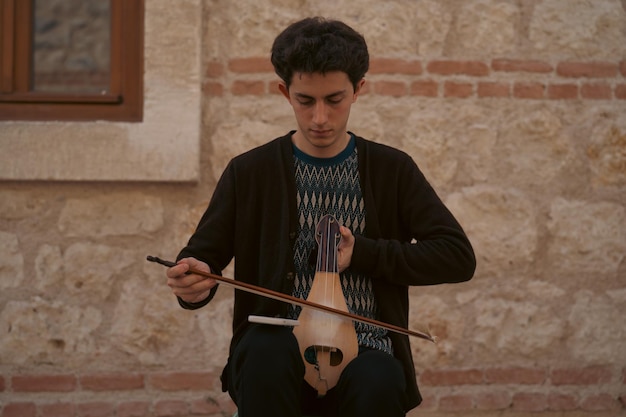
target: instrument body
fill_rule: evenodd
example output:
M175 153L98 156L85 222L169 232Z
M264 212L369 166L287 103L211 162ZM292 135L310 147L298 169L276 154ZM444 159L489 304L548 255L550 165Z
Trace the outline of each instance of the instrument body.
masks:
M328 390L336 385L343 370L348 363L358 355L358 341L353 321L344 317L313 309L303 308L298 318L299 324L293 331L298 343L305 366L305 381L317 390L319 396L324 396ZM330 215L325 215L319 222L316 229L316 237L319 247L315 274L311 288L307 297L307 301L326 306L336 310L348 312L347 306L341 283L337 265L338 247L340 240L340 226L335 218Z

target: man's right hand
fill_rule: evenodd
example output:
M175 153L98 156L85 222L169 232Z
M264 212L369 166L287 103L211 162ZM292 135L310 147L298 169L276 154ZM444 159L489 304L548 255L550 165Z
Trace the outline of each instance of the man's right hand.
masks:
M184 301L190 303L197 303L202 301L208 297L212 288L217 285L217 281L198 274L188 274L189 268L204 272L211 272L207 264L194 258L184 258L178 261L177 265L166 270L167 284L171 289L173 294L180 298Z

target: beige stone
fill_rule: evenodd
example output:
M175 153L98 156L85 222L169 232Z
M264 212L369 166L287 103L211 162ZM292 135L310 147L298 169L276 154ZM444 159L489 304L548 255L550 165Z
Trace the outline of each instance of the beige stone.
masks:
M40 197L34 196L30 193L22 191L6 190L0 190L0 218L11 220L39 218L45 210L44 203Z
M465 336L469 325L471 325L458 307L441 297L424 295L419 289L412 289L410 300L412 307L409 323L409 328L418 331L426 331L437 338L437 343L415 338L411 338L411 345L416 368L423 369L435 366L455 366L463 362L462 356L465 352L460 352L456 347Z
M163 208L161 199L139 193L127 194L113 194L100 195L94 198L82 198L68 199L60 215L59 222L59 229L66 237L101 237L108 236L141 235L157 231L163 226Z
M497 56L506 56L516 49L517 34L516 29L520 16L520 12L517 5L513 2L506 2L489 0L487 1L477 1L465 2L459 11L456 23L456 34L458 41L455 48L459 55L484 56L490 57Z
M593 182L599 185L616 185L618 186L626 184L626 129L613 125L604 124L599 126L593 131L587 152L591 161L591 168L593 175Z
M63 301L49 301L39 296L28 300L20 301L9 301L5 306L0 317L0 327L2 333L0 337L0 361L3 365L10 364L23 365L31 367L43 364L62 364L68 369L92 360L100 351L100 343L94 336L96 331L103 321L102 313L96 308L91 306L79 307Z
M574 153L575 149L572 145L573 139L567 135L574 134L565 131L561 117L561 109L550 106L544 106L537 108L520 107L508 114L499 131L494 157L497 158L499 179L509 183L523 184L528 188L535 188L540 185L548 186L571 165L574 164L576 157Z
M104 245L84 242L72 244L63 254L63 282L68 295L74 299L76 303L85 304L96 304L101 302L109 296L115 287L115 282L121 272L135 262L138 258L133 251Z
M19 244L18 237L14 234L6 232L0 231L0 279L0 289L4 289L8 288L17 287L21 285L24 279L24 260L19 248Z
M626 303L624 299L616 300L600 295L589 289L581 289L574 294L571 311L567 317L569 326L573 333L569 347L574 357L578 360L588 364L623 363L626 359L626 351L624 343L626 339L626 324L618 312L626 312Z
M551 203L550 218L547 225L551 235L548 248L549 262L551 269L554 273L586 277L590 274L596 277L596 281L601 277L615 277L626 252L626 212L623 205L609 202L596 202L574 201L557 198Z
M43 244L38 250L35 260L35 287L39 290L51 294L57 294L60 289L64 287L63 283L65 275L64 274L63 255L60 247L46 244Z
M622 56L626 48L624 40L624 35L626 28L626 11L619 0L569 0L565 8L562 0L544 0L536 4L530 24L529 37L533 47L538 53L547 55L551 54L560 57L610 59L616 56Z
M145 366L168 365L168 360L179 354L184 354L188 361L198 354L184 349L193 337L197 337L191 334L195 324L194 313L181 310L165 285L163 279L157 279L160 275L154 275L154 278L148 280L143 276L135 276L124 282L119 300L115 309L110 334L111 343L109 348L132 356L136 363ZM204 352L200 352L200 356L204 356Z
M454 16L444 2L436 0L429 0L420 2L417 12L415 27L418 43L418 51L420 56L428 57L433 56L441 56L445 50L446 42Z
M496 364L511 358L538 360L557 353L552 351L554 346L558 346L561 338L566 335L564 322L553 310L549 304L538 305L532 301L517 301L500 298L495 294L487 293L475 306L476 311L475 315L476 319L473 343L476 351L484 353L483 359L490 364ZM556 355L551 359L557 359Z
M511 274L511 270L522 271L528 271L538 248L539 229L536 209L530 201L519 191L486 186L477 186L461 190L451 195L446 199L446 203L464 227L473 244L478 264L477 268L479 277L485 275L503 277Z

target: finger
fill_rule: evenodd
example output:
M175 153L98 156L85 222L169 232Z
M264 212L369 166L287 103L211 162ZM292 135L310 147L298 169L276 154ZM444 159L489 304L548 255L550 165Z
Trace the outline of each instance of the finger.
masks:
M178 296L196 296L200 294L205 293L211 290L217 283L213 280L208 279L201 281L192 286L184 287L172 287L172 293Z
M180 263L175 266L168 268L166 272L166 276L169 278L174 278L182 276L186 274L189 270L190 266L186 263Z
M173 288L176 287L182 288L186 288L191 287L203 281L215 281L205 277L201 275L195 274L182 274L184 275L179 275L168 279L168 285Z

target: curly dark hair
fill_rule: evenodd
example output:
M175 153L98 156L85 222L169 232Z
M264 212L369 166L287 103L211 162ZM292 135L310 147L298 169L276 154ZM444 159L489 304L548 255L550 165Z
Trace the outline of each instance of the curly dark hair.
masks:
M290 86L294 73L319 73L323 74L334 71L341 71L347 74L355 89L369 68L369 55L366 42L363 36L341 21L331 20L319 17L312 17L293 23L277 36L272 47L271 61L277 74L286 84L287 88Z

